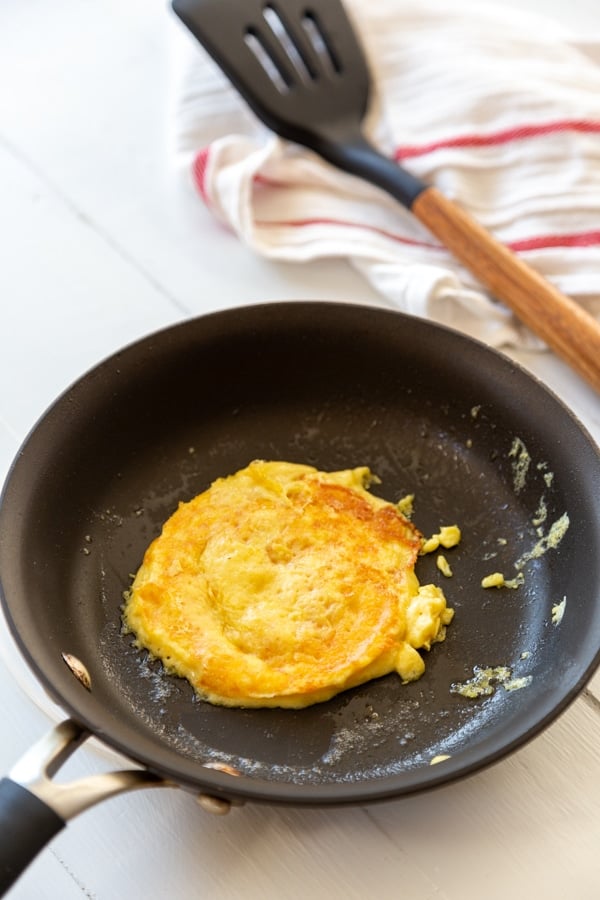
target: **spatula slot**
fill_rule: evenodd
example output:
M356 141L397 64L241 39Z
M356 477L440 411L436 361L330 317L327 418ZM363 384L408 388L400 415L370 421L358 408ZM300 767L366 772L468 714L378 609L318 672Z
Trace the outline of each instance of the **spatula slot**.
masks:
M341 68L340 62L328 37L317 16L313 11L307 10L303 15L301 20L303 28L318 57L323 65L326 71L337 74L341 73Z
M279 93L286 94L298 84L310 85L321 77L339 74L342 66L317 15L310 9L303 10L293 19L289 18L288 9L279 10L275 2L265 3L262 12L262 20L247 26L244 35L244 42L262 68L269 80Z
M244 42L263 69L268 78L279 92L283 94L290 92L291 80L287 72L280 67L269 51L268 47L262 39L260 34L253 28L248 28L244 35Z
M304 83L314 80L317 74L314 67L293 31L284 21L273 5L267 5L263 11L263 17L280 43L286 54L293 64L296 71Z

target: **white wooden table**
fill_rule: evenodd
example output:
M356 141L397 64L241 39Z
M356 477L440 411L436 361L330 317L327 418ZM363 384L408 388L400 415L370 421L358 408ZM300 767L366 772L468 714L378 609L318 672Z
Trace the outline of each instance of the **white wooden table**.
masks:
M163 0L105 0L93 4L72 0L5 1L0 6L0 481L29 428L57 394L86 369L122 345L161 326L214 309L269 299L316 298L379 302L363 281L341 261L291 267L259 260L211 221L194 195L169 179L165 140L170 95L169 32L174 26ZM398 897L407 900L499 900L528 897L550 900L596 900L600 895L600 675L569 710L537 740L498 765L470 779L428 795L372 807L337 810L297 810L247 806L219 819L202 812L191 796L178 791L144 792L106 802L81 816L56 838L12 889L14 900L113 898L247 900L257 898L345 898ZM43 695L4 635L0 663L0 767L3 772L60 715ZM550 354L518 357L558 393L600 440L600 399ZM512 0L511 5L545 12L584 32L600 28L598 0ZM98 745L89 745L67 766L67 774L88 773L110 764Z

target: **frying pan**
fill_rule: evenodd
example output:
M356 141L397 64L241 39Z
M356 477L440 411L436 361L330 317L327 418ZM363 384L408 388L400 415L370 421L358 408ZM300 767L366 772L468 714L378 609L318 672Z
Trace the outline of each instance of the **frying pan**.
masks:
M6 482L0 508L0 572L5 616L26 661L69 718L18 762L0 792L3 838L0 863L4 890L33 856L73 815L107 796L136 786L177 785L199 794L220 811L243 801L296 804L364 803L407 795L453 781L502 758L546 727L577 694L600 661L599 456L594 444L574 417L546 388L505 357L451 330L392 311L343 303L268 303L216 313L176 325L124 348L84 376L56 401L24 442ZM414 523L427 535L456 522L464 539L451 553L452 577L446 580L428 556L418 562L420 580L441 583L456 614L445 641L426 654L426 672L419 681L405 686L392 674L304 710L222 709L197 700L187 682L168 675L120 629L122 597L148 545L178 503L205 489L216 477L236 471L255 458L295 460L329 470L368 464L382 481L374 490L391 501L415 493ZM92 733L137 764L130 772L102 775L63 787L50 778L81 740ZM529 684L511 692L498 684L490 695L470 700L450 688L472 677L474 668L503 665ZM497 570L513 577L522 569L525 582L517 589L483 590L481 578ZM569 527L552 548L552 524L569 519ZM553 625L552 608L566 598L562 622Z

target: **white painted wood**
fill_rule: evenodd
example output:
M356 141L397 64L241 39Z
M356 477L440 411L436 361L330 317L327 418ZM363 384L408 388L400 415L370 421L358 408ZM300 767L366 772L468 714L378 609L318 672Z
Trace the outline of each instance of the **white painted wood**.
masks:
M58 393L95 362L134 338L195 313L267 299L314 298L380 301L341 260L301 267L260 261L213 222L190 188L169 172L167 145L173 24L164 0L108 0L90 5L71 0L6 1L0 5L0 480L29 428ZM107 802L75 820L31 867L10 895L21 900L113 900L118 897L239 900L397 896L411 900L472 900L530 896L556 900L591 900L600 894L600 673L577 702L545 733L510 759L461 783L425 796L365 809L297 810L247 806L222 819L210 817L181 791L146 792ZM3 772L60 714L37 687L4 637L0 647L0 767ZM517 354L518 360L550 385L599 441L600 400L552 355ZM584 31L598 26L597 0L573 0L568 4L543 0L509 0L513 5L545 13ZM81 749L65 771L76 776L111 765L111 756L92 744Z
M593 858L597 851L599 828L598 799L594 786L600 778L600 755L598 751L598 710L580 701L537 740L497 766L472 779L450 787L439 793L368 811L392 843L401 846L415 862L425 868L435 867L443 898L467 900L483 897L487 900L532 896L554 900L576 896L580 900L593 900L598 896L599 868Z
M80 900L95 897L80 881L70 867L68 861L60 857L56 851L51 849L37 859L26 873L13 887L10 893L11 900L55 900Z
M3 375L2 418L10 433L21 437L51 401L70 383L92 365L124 344L149 331L180 318L182 314L173 303L116 250L82 216L25 164L5 148L0 147L0 194L3 199L0 215L4 233L11 236L11 252L7 253L0 268L0 289L2 293L1 371Z

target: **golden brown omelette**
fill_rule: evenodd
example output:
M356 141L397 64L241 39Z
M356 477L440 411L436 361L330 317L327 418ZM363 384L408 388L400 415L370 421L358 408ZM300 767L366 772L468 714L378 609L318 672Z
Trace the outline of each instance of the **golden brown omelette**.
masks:
M442 639L453 615L440 588L433 585L420 586L413 568L424 538L396 506L369 493L366 489L373 480L368 467L329 473L296 463L255 461L234 475L216 480L209 489L188 502L181 503L147 551L124 605L124 625L171 673L187 678L201 697L217 705L253 707L260 706L303 707L327 699L348 688L396 670L405 683L419 678L425 667L419 651Z

